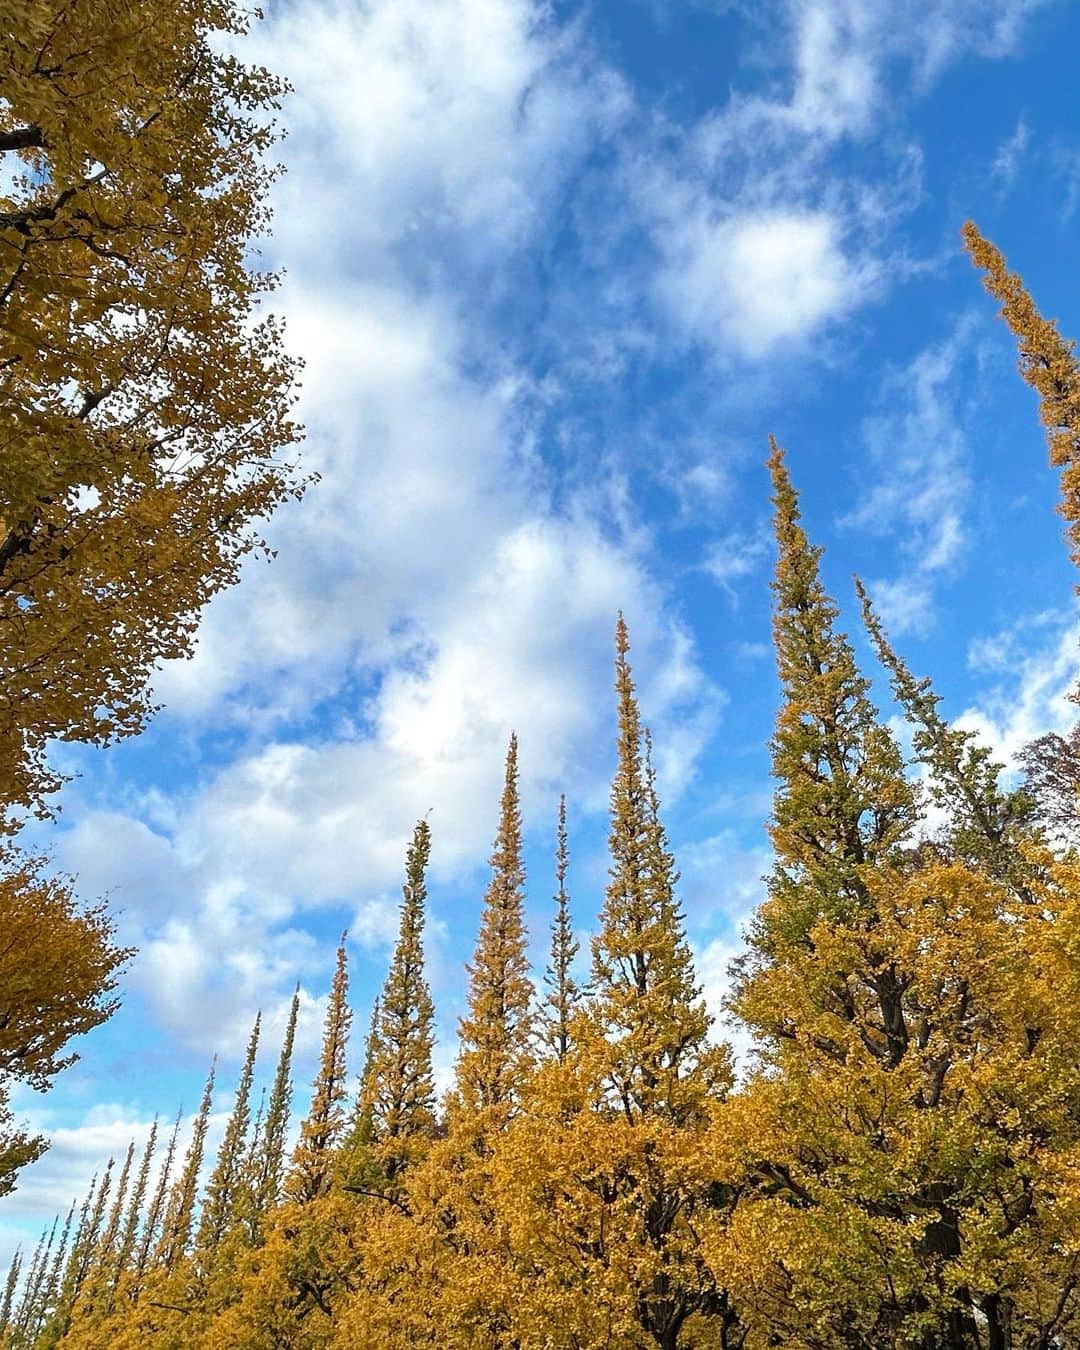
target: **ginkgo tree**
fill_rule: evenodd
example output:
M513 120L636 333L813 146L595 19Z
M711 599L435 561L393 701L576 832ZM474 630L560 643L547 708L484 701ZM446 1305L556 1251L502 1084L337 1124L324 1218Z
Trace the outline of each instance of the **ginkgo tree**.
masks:
M45 815L62 778L47 755L52 740L104 745L141 730L154 707L148 681L160 661L190 655L200 613L212 595L236 581L245 555L262 548L260 521L307 486L289 455L300 434L291 417L297 365L285 354L279 322L260 308L275 280L257 261L257 242L268 226L267 191L276 170L267 160L283 83L237 56L252 15L232 0L109 0L14 0L0 29L0 836L15 833L30 812ZM42 1038L83 1030L107 1016L122 956L100 909L83 910L31 873L33 862L7 848L0 855L0 929L19 937L24 973L6 986L8 1000L25 1001L36 968ZM13 1070L0 1063L0 1193L45 1144L14 1132L6 1105ZM38 932L24 920L38 906ZM81 1022L65 1012L82 1000ZM16 1076L37 1072L27 1059Z
M17 1082L44 1091L59 1072L77 1058L69 1042L107 1020L117 1005L117 976L131 953L116 942L114 926L103 906L79 907L68 880L48 876L42 860L24 856L8 846L0 848L0 1129L0 1197L12 1189L19 1169L42 1155L48 1146L45 1138L18 1128L8 1101Z
M275 278L253 264L253 245L268 223L266 193L275 171L266 160L283 83L233 54L251 18L234 0L122 0L122 4L18 0L0 31L0 640L0 823L13 828L13 807L42 809L60 780L45 758L50 738L102 744L140 731L153 707L147 681L158 661L190 655L199 612L213 594L236 581L243 556L261 545L256 523L305 486L286 454L299 435L290 416L296 364L284 353L280 324L259 309Z

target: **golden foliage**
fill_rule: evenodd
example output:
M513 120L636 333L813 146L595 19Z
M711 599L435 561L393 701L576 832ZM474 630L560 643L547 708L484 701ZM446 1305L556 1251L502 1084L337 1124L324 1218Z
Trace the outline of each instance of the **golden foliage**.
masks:
M322 1051L314 1085L310 1111L301 1126L300 1137L293 1155L291 1170L285 1180L285 1193L291 1201L303 1204L330 1193L335 1169L335 1147L339 1143L345 1122L342 1104L345 1098L347 1040L351 1021L351 1012L348 1002L348 979L345 934L342 935L337 952L336 967L326 1010Z
M1020 373L1039 395L1039 414L1047 433L1051 466L1061 469L1059 511L1067 522L1073 561L1080 564L1080 368L1073 341L1062 337L1053 321L1043 318L1019 275L1008 270L1004 255L969 220L963 227L964 244L974 264L983 271L985 288L1001 303L1001 314L1018 342Z
M222 36L243 34L248 16L233 0L190 0L162 6L151 0L14 0L0 34L0 150L5 166L0 218L0 822L13 829L11 806L44 809L44 797L59 784L44 755L50 737L101 744L139 731L152 709L145 684L156 662L189 654L198 612L213 594L236 579L241 558L260 543L251 525L304 486L279 455L299 434L288 418L294 372L275 321L258 313L274 278L249 267L251 241L267 228L266 190L273 171L264 164L282 84L223 51Z
M11 1086L17 1080L43 1091L55 1075L78 1057L66 1048L72 1039L103 1023L114 1011L117 974L132 953L115 945L113 926L103 906L79 907L66 881L46 876L43 861L20 853L8 846L0 850L0 1196L12 1189L18 1168L42 1154L48 1143L41 1137L28 1137L13 1128L7 1102Z
M491 876L484 900L479 936L469 972L468 1010L459 1027L460 1050L456 1070L455 1098L465 1110L509 1109L519 1082L531 1064L533 990L530 982L523 911L525 874L522 858L522 829L518 784L517 737L512 734L507 753L498 829L490 862Z

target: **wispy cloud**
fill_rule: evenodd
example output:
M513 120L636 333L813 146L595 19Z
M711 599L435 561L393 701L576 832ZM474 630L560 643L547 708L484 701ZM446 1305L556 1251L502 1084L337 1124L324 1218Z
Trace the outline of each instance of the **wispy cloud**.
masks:
M1013 132L998 148L991 165L990 173L1002 194L1008 193L1015 184L1031 141L1031 132L1024 118L1020 117Z
M995 652L994 670L996 678L957 720L958 724L978 733L1010 771L1016 768L1018 754L1029 742L1048 731L1065 732L1077 722L1076 705L1070 698L1080 675L1080 627L1073 613L1048 612L1022 617L1018 622L982 641L992 643L992 649L976 646L975 656L985 659L991 649Z
M969 450L964 428L967 398L962 370L976 355L976 326L972 315L963 315L947 339L922 350L907 366L890 374L884 382L879 399L887 410L866 420L862 431L868 454L858 487L860 502L840 523L895 540L902 560L900 573L872 581L869 586L887 626L897 633L926 633L934 622L934 586L958 566L969 543L970 468Z
M635 165L635 190L661 258L654 285L660 306L681 333L721 356L734 355L753 360L818 338L834 324L879 298L913 264L884 235L921 197L919 149L903 137L901 108L928 89L952 63L971 53L999 59L1017 50L1026 20L1042 0L999 0L991 4L946 0L885 7L867 0L793 0L757 10L755 18L768 37L769 63L775 71L773 94L735 92L687 137L679 157ZM877 180L852 176L840 143L876 140L888 169Z
M759 358L781 343L805 340L824 324L844 315L868 298L874 287L877 269L869 261L854 259L844 248L839 221L825 211L777 209L714 220L704 202L696 213L675 212L660 233L666 263L657 285L662 303L691 337L706 344L723 347L750 358Z
M733 602L737 599L738 592L736 584L758 573L764 560L769 556L771 544L771 532L764 522L751 532L735 531L712 541L707 550L703 568Z

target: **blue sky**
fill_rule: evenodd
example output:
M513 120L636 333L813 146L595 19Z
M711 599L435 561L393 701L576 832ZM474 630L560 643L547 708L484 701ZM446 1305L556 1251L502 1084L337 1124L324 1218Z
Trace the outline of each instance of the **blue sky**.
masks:
M854 629L850 574L860 572L912 666L934 674L949 713L982 730L1007 762L1030 736L1067 723L1078 636L1072 582L1033 398L1015 373L1013 346L958 245L959 226L972 215L1069 333L1080 334L1080 111L1074 86L1080 10L1064 0L719 0L596 0L590 5L513 0L271 0L248 52L292 80L269 260L288 272L277 300L304 371L305 460L322 481L269 527L278 559L257 564L206 612L195 659L160 672L161 715L143 738L100 754L64 749L57 761L74 772L57 823L32 832L88 900L108 895L138 955L123 983L124 1006L47 1096L21 1095L17 1106L55 1145L0 1205L0 1261L160 1112L194 1107L212 1053L220 1056L219 1124L255 1010L263 1008L268 1068L293 983L304 991L297 1103L302 1110L337 933L349 927L357 1049L393 936L405 845L416 817L430 810L434 841L429 959L441 1030L440 1075L449 1071L510 729L520 736L529 869L529 918L543 964L558 792L569 796L573 906L585 941L603 893L606 789L613 764L612 628L624 608L700 972L714 1007L767 864L768 740L777 694L769 643L767 433L784 443L831 586Z

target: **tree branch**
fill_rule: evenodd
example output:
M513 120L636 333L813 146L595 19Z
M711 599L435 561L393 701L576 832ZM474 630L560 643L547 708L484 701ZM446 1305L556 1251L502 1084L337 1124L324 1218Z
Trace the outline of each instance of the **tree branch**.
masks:
M0 153L15 150L31 148L45 148L46 144L43 131L39 126L32 124L6 132L0 132Z
M371 1198L378 1198L394 1206L407 1215L411 1213L408 1206L398 1198L378 1191L371 1190L354 1185L344 1185L340 1188L345 1192L352 1193Z

